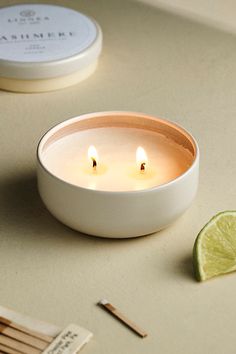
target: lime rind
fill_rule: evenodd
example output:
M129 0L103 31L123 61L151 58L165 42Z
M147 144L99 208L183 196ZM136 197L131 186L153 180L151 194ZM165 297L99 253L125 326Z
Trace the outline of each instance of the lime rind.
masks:
M194 244L193 251L193 261L195 276L198 281L202 281L218 275L228 273L236 270L236 211L224 211L215 215L203 228L199 233Z

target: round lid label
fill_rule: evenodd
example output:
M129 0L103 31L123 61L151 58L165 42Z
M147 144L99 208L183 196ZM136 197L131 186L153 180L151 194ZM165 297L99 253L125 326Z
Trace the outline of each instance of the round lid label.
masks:
M0 9L0 60L19 62L43 62L54 61L70 57L86 50L95 40L97 36L97 28L94 22L86 16L74 10L58 6L39 4L26 4L7 7Z

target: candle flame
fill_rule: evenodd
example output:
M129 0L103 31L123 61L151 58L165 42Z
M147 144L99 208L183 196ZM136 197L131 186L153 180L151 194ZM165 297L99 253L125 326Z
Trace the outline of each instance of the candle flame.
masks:
M98 160L98 154L96 149L92 144L90 147L89 145L88 152L88 156L89 160L93 161L92 162L92 166L95 171L97 166Z
M146 153L144 149L140 146L139 146L136 151L136 161L139 169L141 173L144 173L146 171L147 165L147 161L148 161Z

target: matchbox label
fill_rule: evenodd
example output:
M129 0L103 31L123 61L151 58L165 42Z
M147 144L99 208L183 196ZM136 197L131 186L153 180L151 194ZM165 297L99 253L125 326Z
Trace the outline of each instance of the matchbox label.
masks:
M92 336L92 333L85 329L73 324L72 324L67 327L67 328L63 330L61 334L51 343L47 349L43 351L43 354L75 354L89 341Z

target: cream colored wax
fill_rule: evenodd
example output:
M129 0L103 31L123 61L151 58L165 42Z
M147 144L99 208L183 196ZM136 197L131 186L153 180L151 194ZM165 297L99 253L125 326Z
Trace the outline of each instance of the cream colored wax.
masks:
M92 189L110 191L132 191L150 188L164 184L176 178L182 174L189 168L192 163L193 157L189 151L164 135L157 133L140 129L126 128L113 128L106 127L80 131L66 136L49 145L42 154L42 161L47 170L59 178L69 183L82 187ZM145 172L141 172L136 162L136 151L139 146L144 148L148 159ZM92 162L88 157L88 149L90 145L96 146L98 156L97 169L93 169Z

